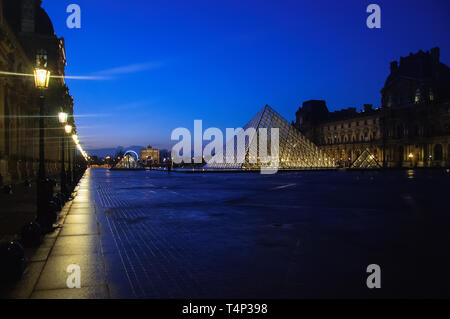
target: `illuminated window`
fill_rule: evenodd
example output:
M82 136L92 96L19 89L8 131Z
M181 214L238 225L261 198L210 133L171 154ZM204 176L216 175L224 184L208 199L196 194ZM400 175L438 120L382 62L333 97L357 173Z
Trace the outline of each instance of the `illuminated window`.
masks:
M421 93L420 89L417 89L415 95L414 99L414 103L420 103L421 99Z
M43 49L39 49L36 54L36 65L37 67L46 68L48 67L48 60L47 51Z

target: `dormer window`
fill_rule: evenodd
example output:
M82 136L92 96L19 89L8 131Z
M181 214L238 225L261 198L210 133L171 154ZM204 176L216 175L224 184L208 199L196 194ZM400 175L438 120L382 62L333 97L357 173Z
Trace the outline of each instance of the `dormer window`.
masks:
M31 0L23 0L22 2L21 15L22 19L21 20L21 31L27 33L34 33L35 31L35 1Z
M393 97L392 96L388 96L387 106L390 107L394 106L393 105Z

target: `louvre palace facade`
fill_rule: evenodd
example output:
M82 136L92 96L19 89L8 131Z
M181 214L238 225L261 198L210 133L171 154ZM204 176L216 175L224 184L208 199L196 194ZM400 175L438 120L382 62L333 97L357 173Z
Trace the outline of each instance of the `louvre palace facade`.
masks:
M381 107L375 108L371 105L364 105L364 110L358 112L354 107L329 113L325 101L315 100L304 102L296 113L295 127L324 151L341 167L350 167L366 150L383 167L445 167L450 165L450 68L440 62L440 48L434 48L426 52L420 51L391 63L389 75L381 92Z
M74 127L73 112L73 100L64 81L64 75L66 63L64 39L56 36L50 18L41 6L41 0L2 0L0 4L0 152L0 185L13 184L32 179L37 175L39 154L39 99L40 93L35 87L33 76L33 71L38 61L45 61L46 66L51 72L51 78L49 87L45 92L45 113L44 117L45 145L45 165L49 176L54 175L60 171L61 147L61 137L65 135L57 119L58 112L66 112L69 116L69 123ZM69 150L67 149L65 159L69 158Z

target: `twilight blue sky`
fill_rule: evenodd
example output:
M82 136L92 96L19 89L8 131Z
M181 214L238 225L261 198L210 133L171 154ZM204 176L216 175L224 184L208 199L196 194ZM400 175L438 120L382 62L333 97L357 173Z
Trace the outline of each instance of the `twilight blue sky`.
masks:
M66 75L102 75L108 77L100 80L66 80L75 101L75 115L81 140L87 149L134 145L151 145L162 148L171 145L170 138L171 131L178 126L192 128L194 119L202 119L205 127L240 127L247 123L264 104L269 104L288 120L294 120L295 112L304 100L325 99L330 110L351 107L361 108L364 103L380 104L380 91L389 72L389 63L420 49L427 50L435 46L441 46L441 61L450 66L450 0L340 0L272 0L268 1L234 0L43 0L43 5L53 21L57 35L65 38L68 63ZM366 6L371 3L378 3L382 11L382 29L368 29L366 25ZM80 4L82 11L82 29L68 29L66 25L66 7L72 3Z

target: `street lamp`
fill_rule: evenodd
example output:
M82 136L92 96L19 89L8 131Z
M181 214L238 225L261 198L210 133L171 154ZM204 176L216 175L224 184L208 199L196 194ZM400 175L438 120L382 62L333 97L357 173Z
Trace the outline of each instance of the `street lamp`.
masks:
M46 182L45 159L45 152L44 141L45 137L44 124L44 105L45 99L44 94L44 90L48 88L50 79L50 71L45 68L45 63L41 63L41 65L34 69L35 88L39 90L39 165L37 187L37 214L39 222L45 227L50 225L54 222L48 215L49 203L53 195L53 191L48 180Z
M70 125L65 125L65 129L64 127L66 134L71 134L72 132L72 126Z
M58 115L59 122L62 124L66 124L68 119L68 114L64 112L59 112Z
M50 71L42 67L39 67L34 69L34 74L35 84L36 88L40 89L44 89L48 88L50 79Z
M76 146L77 145L79 144L79 139L77 134L73 134L72 137L73 140Z

